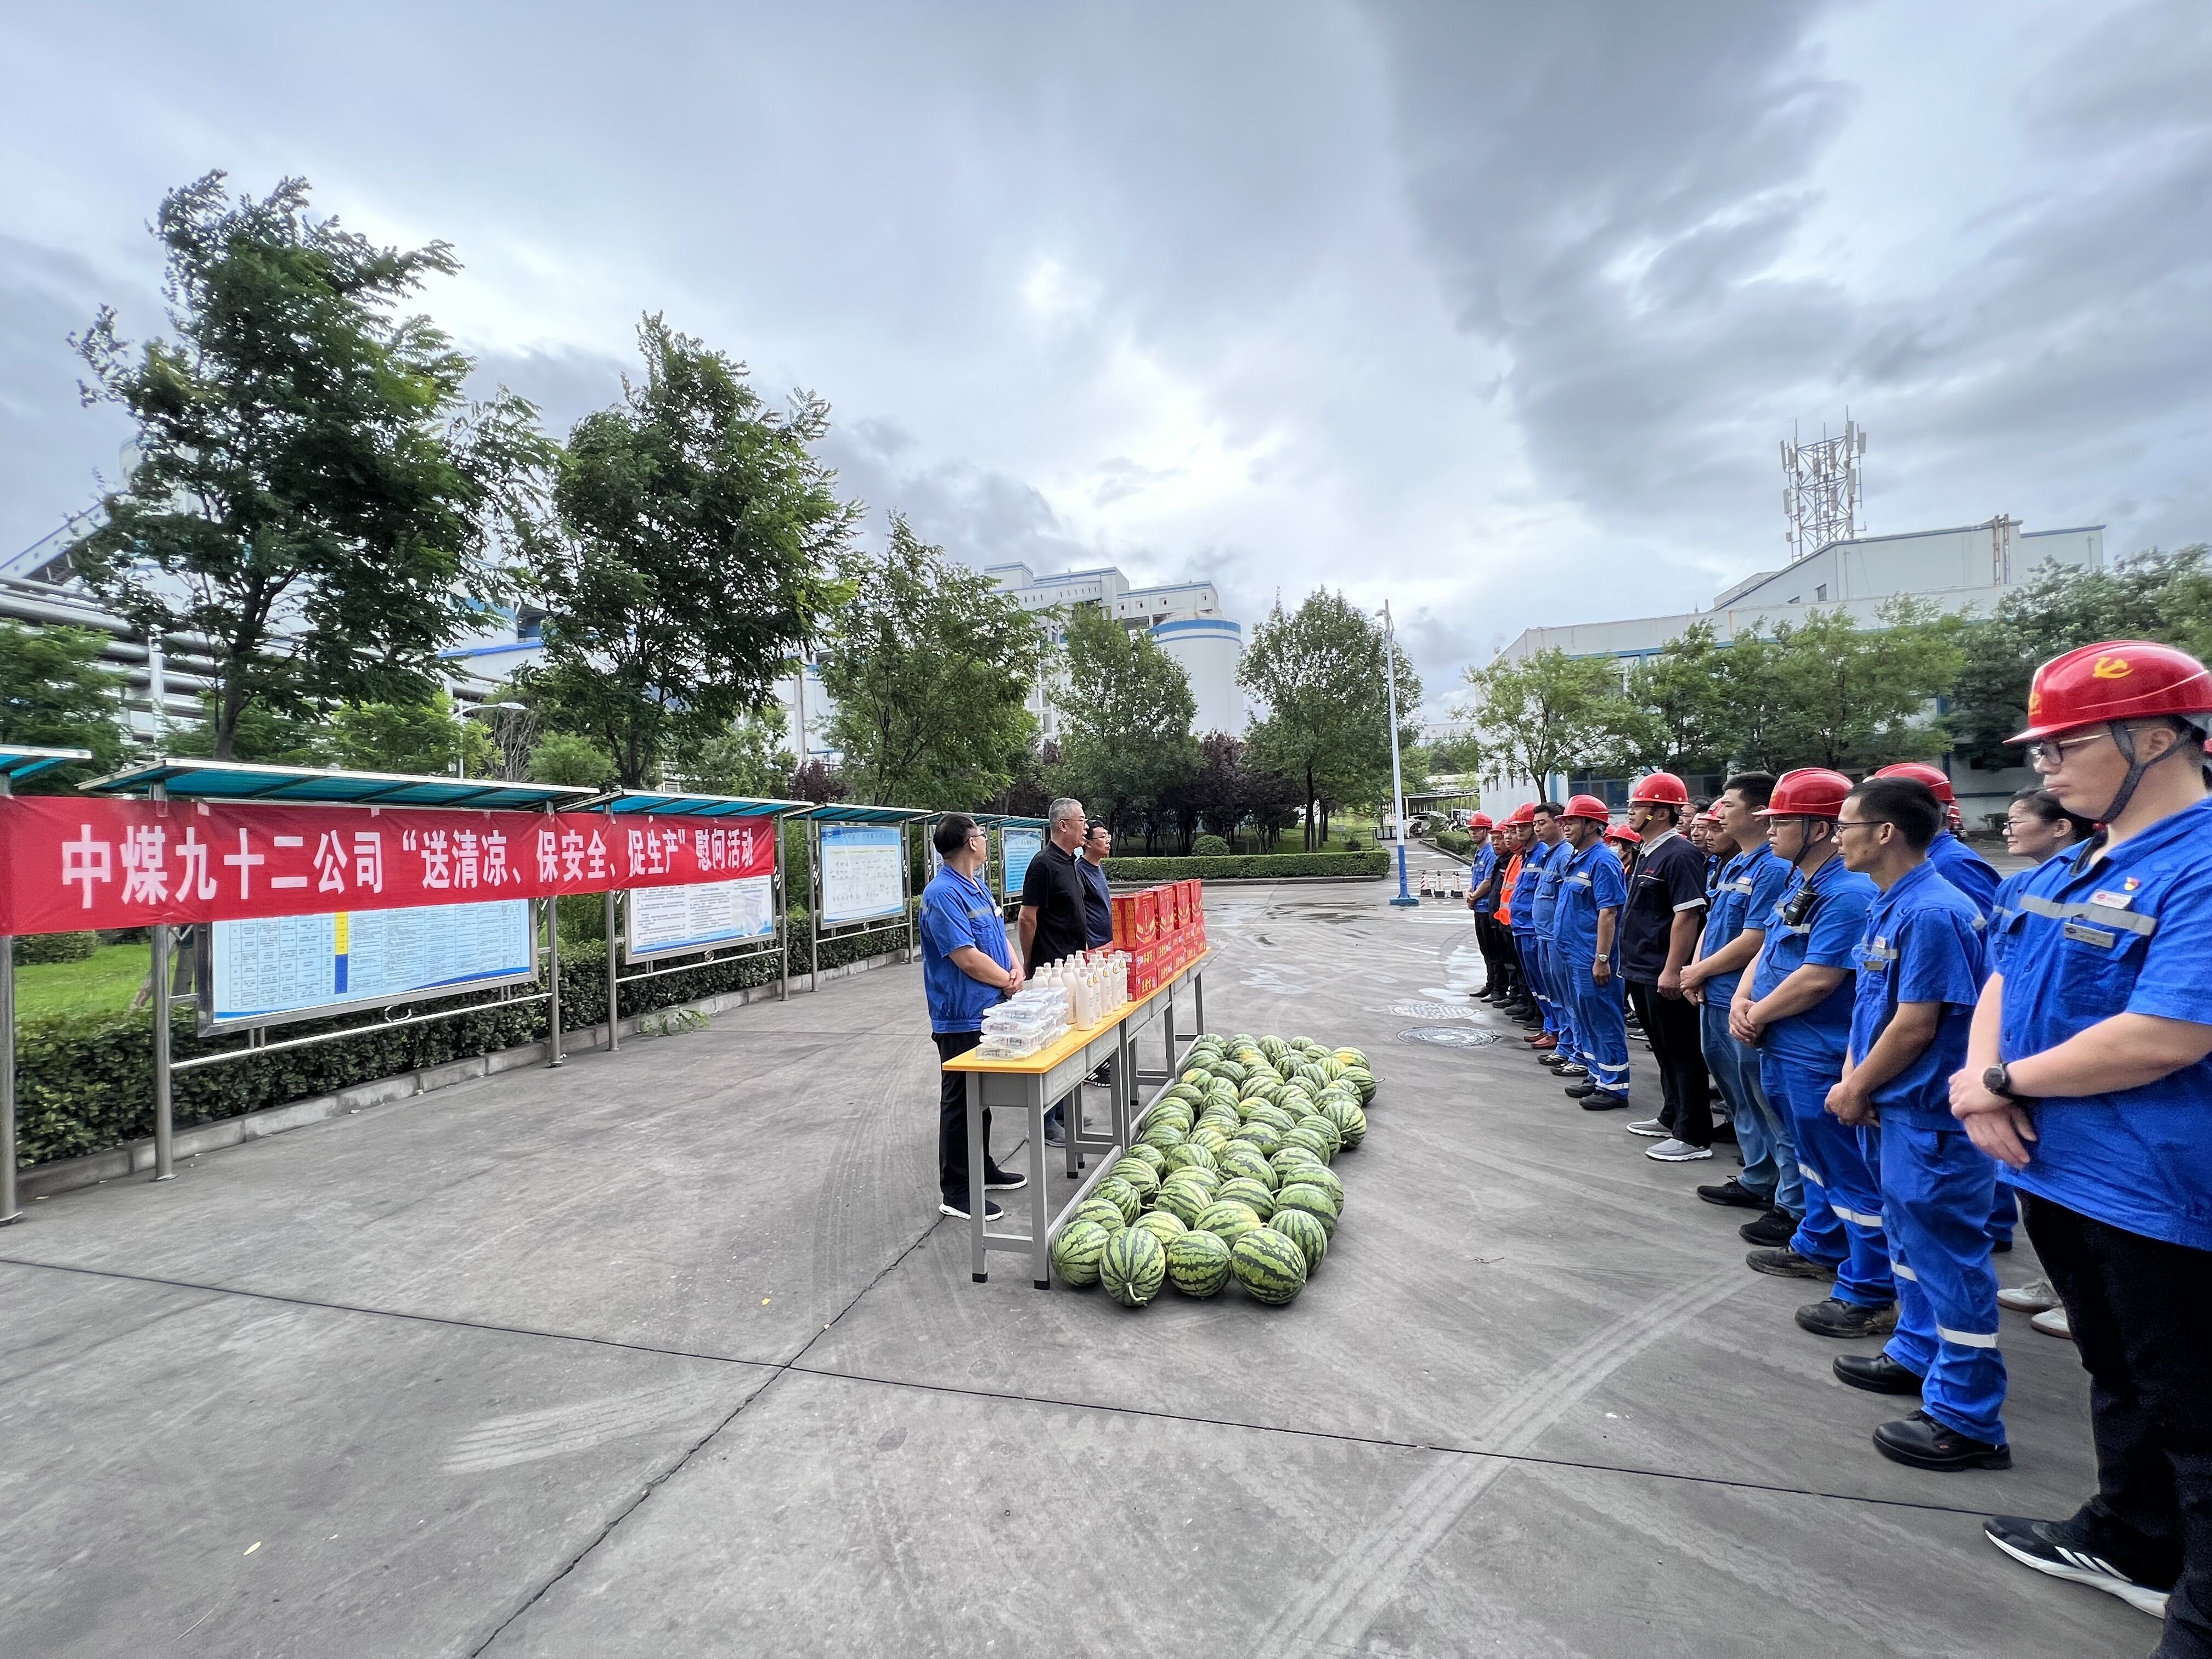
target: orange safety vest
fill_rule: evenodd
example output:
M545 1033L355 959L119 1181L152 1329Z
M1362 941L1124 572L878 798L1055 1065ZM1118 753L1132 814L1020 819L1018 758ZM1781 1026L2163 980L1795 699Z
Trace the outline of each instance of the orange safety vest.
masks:
M1523 854L1516 851L1507 866L1502 884L1495 918L1500 926L1510 928L1511 920L1510 908L1523 861Z

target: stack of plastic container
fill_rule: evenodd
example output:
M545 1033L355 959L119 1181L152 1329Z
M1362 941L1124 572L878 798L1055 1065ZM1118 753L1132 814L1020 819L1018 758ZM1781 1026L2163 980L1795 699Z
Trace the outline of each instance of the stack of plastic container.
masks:
M1028 988L984 1013L981 1024L981 1040L975 1052L985 1058L1024 1058L1050 1044L1066 1032L1069 1024L1069 1000L1065 989L1042 985Z

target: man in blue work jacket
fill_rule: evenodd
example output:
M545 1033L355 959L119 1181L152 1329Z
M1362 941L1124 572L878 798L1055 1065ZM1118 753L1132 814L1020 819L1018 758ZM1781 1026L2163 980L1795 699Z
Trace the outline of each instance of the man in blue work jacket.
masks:
M2027 876L1993 930L1992 962L1972 1027L1967 1062L1951 1079L1951 1108L1980 1147L2010 1166L2032 1241L2065 1307L2090 1389L2100 1490L2063 1522L1996 1516L1984 1530L1998 1548L2039 1571L2102 1589L2166 1620L2155 1659L2203 1659L2212 1653L2212 809L2204 783L2203 737L2212 723L2212 673L2189 654L2161 645L2123 641L2084 647L2042 665L2031 684L2028 727L2016 737L2063 807L2105 826L2076 852L2057 854Z
M1559 845L1555 802L1539 802L1531 809L1530 841L1525 848L1513 907L1513 929L1521 954L1524 977L1539 1011L1534 1030L1525 1039L1540 1056L1554 1051L1558 1039L1556 999L1549 981L1545 936L1536 925L1536 901L1549 860Z
M2012 1462L2001 1414L2006 1384L1990 1243L1986 1226L1997 1168L1949 1114L1948 1080L1964 1062L1969 1027L1983 978L1984 930L1977 907L1939 873L1927 850L1944 819L1942 804L1917 778L1879 775L1864 781L1847 797L1836 828L1844 864L1879 888L1861 940L1850 1045L1843 1076L1827 1097L1827 1110L1843 1124L1858 1126L1868 1159L1879 1170L1883 1216L1898 1297L1898 1328L1880 1355L1844 1354L1832 1363L1839 1381L1875 1393L1920 1395L1919 1410L1874 1430L1875 1448L1893 1461L1928 1469L2008 1468Z
M1563 982L1555 933L1556 908L1559 883L1572 854L1557 808L1547 803L1538 808L1537 825L1540 836L1548 834L1550 840L1536 883L1532 910L1538 947L1553 1001L1547 1029L1554 1040L1549 1050L1540 1054L1540 1060L1561 1076L1577 1078L1586 1074L1581 1065L1575 1028L1573 991Z
M1729 1008L1745 969L1765 944L1767 920L1782 899L1794 872L1768 845L1765 824L1755 815L1768 805L1776 781L1768 773L1744 773L1729 777L1713 809L1717 816L1709 836L1725 857L1696 958L1682 972L1684 995L1701 1004L1700 1036L1704 1057L1729 1107L1745 1165L1740 1176L1696 1188L1699 1199L1716 1205L1756 1209L1762 1213L1740 1231L1747 1243L1768 1248L1786 1244L1796 1231L1805 1205L1793 1133L1778 1107L1768 1100L1760 1079L1759 1052L1736 1041L1729 1030Z
M1013 962L1003 917L981 875L988 856L988 835L966 814L949 813L940 819L932 839L941 865L924 890L919 916L925 994L940 1064L979 1046L981 1018L991 1007L1021 988L1024 976ZM966 1073L940 1070L939 1171L942 1213L967 1219L970 1214ZM1000 1170L989 1158L990 1115L983 1110L986 1188L1007 1191L1024 1187L1026 1176ZM997 1218L1000 1206L986 1200L986 1218Z
M1627 895L1626 873L1604 837L1609 814L1603 801L1585 793L1569 801L1561 820L1567 841L1554 922L1560 982L1574 1000L1576 1025L1586 1059L1587 1077L1569 1085L1566 1091L1590 1111L1623 1108L1628 1103L1628 1059L1622 981L1619 976L1615 935Z
M1502 970L1499 948L1495 937L1497 849L1492 844L1492 819L1487 814L1478 812L1470 817L1468 831L1472 842L1468 881L1468 905L1474 915L1478 948L1485 964L1486 983L1475 994L1478 1000L1501 1003L1505 998L1505 976Z
M1847 871L1838 856L1833 828L1852 783L1839 772L1814 768L1789 771L1778 782L1763 817L1774 851L1796 869L1790 886L1769 920L1765 942L1731 1005L1730 1030L1737 1040L1760 1049L1761 1081L1769 1099L1786 1109L1795 1134L1807 1209L1789 1245L1753 1251L1746 1260L1754 1270L1779 1276L1836 1280L1833 1295L1796 1310L1797 1324L1815 1334L1840 1337L1885 1336L1895 1325L1894 1291L1880 1207L1880 1188L1856 1134L1826 1111L1827 1094L1840 1077L1850 1030L1855 951L1876 890L1870 879Z

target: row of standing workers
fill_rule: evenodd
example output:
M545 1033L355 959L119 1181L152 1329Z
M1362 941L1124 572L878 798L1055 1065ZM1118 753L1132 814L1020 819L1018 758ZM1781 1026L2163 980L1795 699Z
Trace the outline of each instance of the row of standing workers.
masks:
M1656 772L1632 785L1625 829L1594 795L1522 806L1495 825L1478 813L1468 897L1490 980L1481 994L1529 1025L1528 1044L1586 1111L1629 1107L1631 1013L1656 1062L1662 1109L1624 1126L1662 1163L1711 1159L1717 1085L1743 1167L1698 1197L1760 1212L1741 1228L1752 1270L1831 1286L1795 1316L1814 1335L1887 1340L1833 1361L1840 1382L1919 1404L1874 1431L1876 1449L1896 1462L1940 1471L2010 1468L1999 1309L2055 1303L2045 1326L2073 1337L2087 1374L2100 1490L2068 1519L1990 1516L1984 1531L1997 1549L2035 1571L2110 1593L2164 1620L2155 1659L2212 1659L2212 673L2179 649L2119 641L2067 652L2035 672L2022 744L2044 784L2013 804L2014 847L2040 860L2006 879L1959 838L1950 781L1935 766L1892 765L1857 782L1828 768L1736 775L1701 812L1678 776ZM1994 1265L2022 1217L2050 1288L2000 1292Z

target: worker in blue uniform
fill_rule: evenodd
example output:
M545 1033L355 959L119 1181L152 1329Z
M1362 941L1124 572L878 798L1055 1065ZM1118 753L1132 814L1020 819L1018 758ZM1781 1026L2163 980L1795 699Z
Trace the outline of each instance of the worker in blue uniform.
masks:
M1541 856L1547 850L1538 838L1533 808L1523 829L1518 871L1510 909L1510 926L1530 1011L1524 1012L1523 1023L1532 1027L1526 1040L1540 1052L1552 1046L1551 1034L1546 1028L1549 990L1544 986L1535 940L1533 904L1541 870Z
M1555 1051L1559 1039L1559 997L1552 981L1547 936L1548 908L1540 907L1546 872L1561 845L1557 822L1558 804L1544 800L1532 807L1531 842L1526 852L1517 902L1515 908L1516 927L1525 927L1522 946L1532 990L1541 1013L1537 1028L1527 1040L1540 1058Z
M1492 842L1493 823L1489 814L1476 812L1469 819L1468 830L1471 842L1467 903L1474 918L1478 949L1486 966L1485 985L1474 994L1476 1000L1502 1004L1506 994L1506 981L1495 935L1498 853Z
M1573 993L1563 983L1555 934L1556 906L1559 883L1572 853L1556 810L1546 816L1547 803L1539 806L1537 822L1540 836L1547 826L1553 837L1538 878L1532 912L1539 948L1553 998L1553 1018L1549 1029L1554 1041L1549 1051L1539 1055L1541 1061L1559 1075L1574 1078L1585 1075L1576 1042Z
M1571 799L1560 819L1568 843L1555 919L1560 981L1575 1000L1576 1024L1586 1058L1587 1077L1568 1085L1566 1092L1590 1111L1625 1108L1628 1103L1628 1055L1623 982L1620 977L1616 937L1627 896L1626 873L1604 838L1609 814L1603 801L1584 793Z
M1927 851L1944 821L1942 803L1916 778L1878 775L1863 781L1846 799L1836 827L1843 864L1878 887L1859 945L1855 1000L1846 1066L1826 1104L1840 1123L1858 1127L1868 1160L1879 1172L1883 1218L1897 1293L1898 1327L1881 1354L1839 1356L1832 1370L1845 1384L1878 1393L1921 1395L1918 1410L1874 1430L1875 1448L1893 1461L1928 1469L2008 1468L2012 1462L2002 1417L2006 1383L1990 1242L1986 1225L1997 1168L1949 1113L1949 1079L1962 1065L1984 973L1984 922L1974 903L1942 876Z
M2016 737L2063 807L2104 827L2076 852L2057 854L2031 872L1992 931L1991 963L1971 1030L1968 1060L1951 1079L1951 1108L1979 1146L2010 1166L2035 1249L2062 1298L2090 1386L2098 1492L2065 1521L1993 1516L1984 1529L1996 1547L2040 1572L2102 1589L2165 1620L2155 1659L2212 1656L2212 808L2203 769L2204 733L2212 727L2212 673L2187 653L2139 641L2090 645L2045 663L2032 680L2028 727Z
M1760 1049L1760 1078L1768 1098L1786 1110L1795 1134L1807 1209L1790 1244L1752 1251L1747 1263L1756 1271L1778 1276L1836 1280L1830 1297L1797 1310L1797 1324L1815 1334L1839 1337L1886 1335L1895 1325L1894 1291L1881 1212L1880 1188L1856 1133L1826 1111L1826 1097L1841 1075L1850 1032L1856 945L1876 890L1870 880L1847 870L1838 859L1833 826L1852 784L1841 773L1810 767L1790 771L1778 781L1763 817L1775 853L1796 868L1790 886L1770 918L1765 944L1731 1004L1730 1030L1738 1041Z

